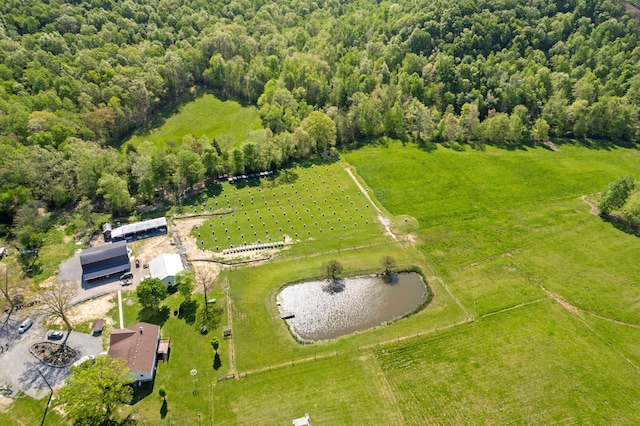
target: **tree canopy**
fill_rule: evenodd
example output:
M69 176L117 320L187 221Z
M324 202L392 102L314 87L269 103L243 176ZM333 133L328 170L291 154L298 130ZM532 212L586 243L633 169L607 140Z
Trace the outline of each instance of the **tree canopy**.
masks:
M624 176L611 183L601 196L598 206L602 213L607 214L613 210L620 210L625 204L634 190L635 184L634 178L631 176Z
M154 278L148 278L138 284L136 291L136 295L140 304L145 308L154 309L158 309L160 304L167 296L168 292L167 287L160 279Z
M331 280L337 280L342 272L343 268L342 264L336 260L328 260L323 266L323 274L326 279Z
M368 142L382 135L418 143L440 143L459 149L464 143L476 146L487 143L508 146L542 143L549 138L604 138L626 145L640 142L640 62L638 58L640 25L620 0L567 1L483 0L464 2L445 0L267 2L260 0L158 2L154 0L69 2L61 0L8 0L0 4L0 166L0 232L9 234L19 208L36 199L49 209L80 203L83 197L118 214L127 213L135 204L153 202L157 191L177 194L209 177L275 168L322 152L334 145ZM190 100L194 88L202 88L258 106L265 128L248 134L240 146L232 146L225 135L188 135L156 150L119 149L124 138L135 130L148 129L166 105Z
M183 270L178 273L175 280L177 288L181 295L188 301L190 300L193 291L195 286L191 272L187 271L188 270Z
M131 371L127 368L124 360L112 358L108 356L100 356L95 359L95 363L86 362L76 367L72 367L72 374L66 379L66 383L60 392L60 398L66 405L65 411L75 420L75 424L104 424L113 419L116 409L119 405L130 401L133 394Z

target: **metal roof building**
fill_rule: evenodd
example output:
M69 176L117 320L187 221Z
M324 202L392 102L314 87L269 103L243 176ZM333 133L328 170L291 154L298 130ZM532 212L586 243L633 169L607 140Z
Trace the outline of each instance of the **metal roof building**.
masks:
M130 262L127 248L126 241L119 241L121 242L110 243L84 250L80 254L80 261L82 268L82 277L83 281L93 280L115 274L130 271Z
M181 271L185 269L181 259L180 255L176 254L161 254L149 262L149 270L151 277L159 279L167 285L175 285L175 276Z
M153 234L157 232L167 233L167 222L165 217L161 217L131 224L124 225L111 230L110 236L113 241L128 240L141 237L150 236L147 234Z

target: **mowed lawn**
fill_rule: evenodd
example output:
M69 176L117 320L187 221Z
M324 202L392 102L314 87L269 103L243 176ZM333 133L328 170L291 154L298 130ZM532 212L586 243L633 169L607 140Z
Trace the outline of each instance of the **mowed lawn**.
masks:
M345 154L346 160L351 161L391 212L409 214L419 219L420 248L469 310L480 314L536 299L542 295L540 284L579 307L615 319L639 323L640 292L636 278L640 273L636 255L640 250L640 239L624 233L589 212L590 206L580 198L585 195L597 200L597 193L618 177L629 174L640 176L640 158L637 151L628 149L594 150L563 144L558 152L541 149L511 151L488 148L486 152L468 151L460 153L441 148L430 154L412 146L391 143L385 147L366 148ZM411 190L410 202L401 194ZM385 162L373 160L385 157Z
M323 263L333 259L340 261L344 268L343 276L348 276L381 271L381 257L392 256L400 268L416 264L428 276L430 271L412 247L402 247L398 243L299 259L295 261L273 262L253 268L241 268L226 274L229 283L232 308L236 365L239 371L259 370L305 358L347 351L357 352L361 349L382 342L432 332L466 320L465 313L452 300L437 280L428 282L436 297L422 312L394 323L325 342L304 345L296 342L284 321L280 319L276 301L277 294L288 283L320 277Z
M390 240L383 236L383 228L377 219L376 211L344 169L345 163L335 162L294 168L270 178L254 179L234 184L224 183L195 199L187 202L183 209L185 214L214 214L202 226L193 229L192 234L201 247L217 252L227 249L250 245L286 241L297 246L303 246L302 250L311 253Z
M163 313L145 317L140 315L140 306L133 291L123 292L123 304L125 327L131 326L140 321L144 321L160 325L162 337L171 339L171 351L168 363L159 362L154 382L144 386L138 391L136 401L133 405L124 405L123 414L135 411L148 424L177 424L182 425L197 424L199 411L206 420L210 414L210 390L218 375L229 373L229 341L222 338L222 326L226 325L226 311L221 315L219 327L205 335L200 334L195 324L195 312L183 310L179 316L174 315L174 311L180 307L185 299L178 293L171 295L162 303L167 308ZM214 366L214 352L209 342L213 336L219 338L220 346L218 350L222 364ZM224 293L220 287L214 286L209 294L216 298L219 304L225 305ZM164 386L167 391L167 406L163 410L163 401L158 394L159 386ZM202 295L198 294L193 297L199 304L203 303ZM117 307L109 314L117 321ZM195 377L190 372L195 369L197 373Z
M170 142L180 145L185 135L192 135L196 138L206 135L210 140L225 135L231 136L235 145L240 145L245 139L248 133L263 128L257 109L252 106L245 107L234 101L229 100L223 101L210 94L204 94L193 101L181 106L158 127L146 132L141 131L130 138L126 143L137 147L142 141L151 141L157 148L161 148Z
M435 152L427 152L413 145L390 142L385 146L369 146L343 154L343 158L356 167L358 172L373 189L378 200L394 215L408 214L417 218L422 228L436 226L445 222L478 219L492 212L522 206L527 210L536 210L541 202L584 195L604 190L608 183L625 174L640 175L640 152L630 149L594 150L572 145L562 145L557 152L539 148L513 151L489 147L484 151L477 151L469 148L463 153L440 147Z
M436 424L600 424L631 425L638 424L640 404L638 397L639 371L576 317L555 301L547 300L487 317L475 323L458 327L444 334L378 349L375 354L404 416L405 424L417 425Z
M302 417L308 412L313 425L401 425L401 414L394 401L389 395L374 360L369 353L358 356L352 354L340 355L309 362L286 366L268 371L252 374L238 381L219 382L214 389L214 417L212 425L246 425L253 424L276 425L291 425L292 419Z

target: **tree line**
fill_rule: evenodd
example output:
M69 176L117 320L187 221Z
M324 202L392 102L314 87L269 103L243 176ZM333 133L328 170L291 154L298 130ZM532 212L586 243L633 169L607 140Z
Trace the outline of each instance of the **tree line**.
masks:
M484 144L514 146L543 142L551 137L604 138L632 144L640 140L640 28L621 0L568 0L560 3L549 0L428 0L387 2L322 0L297 2L173 0L100 0L80 1L7 0L0 5L0 233L17 235L16 217L39 222L34 212L74 205L82 211L106 208L118 215L161 194L178 193L208 177L276 168L341 144L365 143L382 135L427 145L442 143L458 149L465 144L480 147ZM258 106L265 128L248 134L242 146L233 147L220 136L190 137L158 151L149 144L120 151L119 144L131 131L148 126L163 105L187 97L196 85Z

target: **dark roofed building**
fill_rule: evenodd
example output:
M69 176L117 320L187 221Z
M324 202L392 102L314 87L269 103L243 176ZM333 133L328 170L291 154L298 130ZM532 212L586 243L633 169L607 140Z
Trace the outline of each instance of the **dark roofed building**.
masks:
M110 343L108 355L114 358L119 358L125 360L127 366L133 374L134 381L139 382L144 382L153 380L157 358L157 354L160 337L160 327L156 325L142 322L128 328L113 330L110 339Z
M111 275L130 271L130 262L127 248L126 241L115 242L84 250L80 253L80 261L83 273L82 277L83 281L88 281L97 279Z

